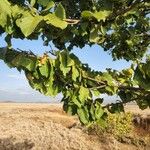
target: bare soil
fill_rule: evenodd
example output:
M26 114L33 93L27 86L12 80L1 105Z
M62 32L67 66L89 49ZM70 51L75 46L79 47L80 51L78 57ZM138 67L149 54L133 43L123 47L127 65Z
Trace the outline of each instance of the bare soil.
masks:
M63 112L60 104L42 104L20 103L0 103L0 150L124 150L122 149L131 150L137 150L138 148L132 145L128 145L117 142L116 140L110 137L109 141L103 140L94 135L88 135L80 125L77 117L68 116ZM150 114L149 110L145 114ZM134 110L133 107L130 111Z

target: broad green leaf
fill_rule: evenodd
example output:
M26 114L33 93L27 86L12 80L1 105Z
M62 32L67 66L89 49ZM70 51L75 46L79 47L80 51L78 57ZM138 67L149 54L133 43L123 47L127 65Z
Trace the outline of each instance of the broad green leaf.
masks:
M24 13L25 12L27 12L19 6L18 5L14 5L13 7L12 5L12 11L13 9L12 14L12 15L15 20L19 17L20 17L20 15Z
M60 4L59 4L56 9L55 11L55 15L59 18L63 20L64 19L66 19L66 15L64 7Z
M13 31L13 24L12 15L11 17L12 10L10 4L7 0L4 0L0 2L0 27L3 27L6 33L11 34Z
M88 11L83 11L81 14L82 18L90 18L94 17L94 14L92 12Z
M41 75L47 78L48 78L50 69L50 65L49 67L47 60L44 64L39 67L39 72L40 70Z
M97 97L98 96L101 94L98 90L92 90L93 95Z
M109 95L113 95L117 93L116 92L118 88L113 86L107 86L105 87L106 93L107 91Z
M68 53L67 54L67 66L69 67L70 66L74 66L75 64L74 60L72 59Z
M68 67L67 64L67 53L68 52L64 51L60 53L59 54L60 68L60 69L63 73L64 77L65 76L67 75L67 72L68 74L71 69L71 67Z
M105 39L103 35L102 35L100 31L99 26L94 26L90 32L90 34L89 41L93 43L99 43L97 44L103 43Z
M85 105L83 108L78 108L77 111L79 118L82 123L86 125L87 124L89 123L89 113L87 108L86 107Z
M44 19L45 20L47 24L49 24L53 25L53 26L61 29L65 29L67 26L68 25L66 21L64 21L60 18L58 17L54 14L49 14L45 16Z
M101 118L104 113L104 109L103 111L102 107L100 103L96 101L95 106L95 118L98 120Z
M25 37L27 37L34 32L34 31L38 25L42 20L44 18L41 16L37 16L39 15L34 16L31 14L29 14L31 13L27 11L25 12L24 12L22 17L16 20L16 23L19 28L20 28Z
M17 51L6 49L6 50L5 52L5 48L2 53L4 61L12 67L20 68L21 69L30 71L34 71L36 66L36 61L37 61L36 57L28 56L25 54Z
M41 76L37 70L35 70L32 75L34 75L32 76L36 79L40 79Z
M99 21L103 20L104 21L105 21L107 17L111 14L111 11L104 10L102 11L96 12L94 13L94 17Z
M107 84L110 86L114 86L114 81L113 83L114 80L112 76L113 75L108 74L110 73L104 72L102 76L101 77L102 80L107 81Z
M83 19L84 18L88 18L86 19L94 18L98 20L96 21L102 21L100 20L105 21L107 17L111 14L111 11L103 10L104 11L100 11L92 13L93 12L87 11L83 11L81 15Z
M81 108L82 106L81 102L78 100L77 93L75 96L75 94L71 97L71 101L76 105L77 105L78 108Z
M11 9L10 4L7 0L4 0L0 2L0 25L3 27L7 26L7 23L8 17L11 17L11 13L12 13Z
M37 90L43 94L46 94L47 91L45 86L42 81L41 83L41 80L38 80L34 79L34 78L31 72L30 72L26 70L25 73L26 77L28 80L31 87Z
M93 104L92 104L90 109L90 113L93 120L95 121L96 120L95 115L95 108Z
M36 59L35 58L31 58L27 57L24 55L21 54L19 55L15 58L13 59L11 63L15 66L21 67L25 68L25 70L33 71L35 68L36 63Z
M138 85L146 90L150 90L150 79L147 75L146 76L144 71L144 75L139 68L140 67L137 67L134 73L134 79L133 77L134 81L135 81L139 84Z
M80 74L78 70L75 66L72 66L72 80L75 81L76 81Z
M58 86L53 85L49 84L49 86L47 88L47 93L44 95L51 96L55 96L59 93L59 89Z
M47 5L45 9L42 11L46 11L54 7L55 5L55 3L51 0Z
M99 41L99 33L98 28L94 28L96 27L92 28L92 31L91 29L90 34L89 41L94 43L98 43Z
M82 86L81 86L79 90L79 99L81 102L85 102L89 97L90 92L89 89Z

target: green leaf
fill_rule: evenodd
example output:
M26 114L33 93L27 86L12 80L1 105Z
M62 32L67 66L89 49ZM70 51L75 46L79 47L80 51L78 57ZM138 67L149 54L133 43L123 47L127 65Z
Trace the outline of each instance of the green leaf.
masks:
M85 102L89 97L90 92L89 89L82 86L81 86L79 90L79 99L81 102Z
M88 110L86 106L82 107L84 108L78 108L77 111L79 118L82 123L86 125L87 124L89 123L89 114Z
M81 108L82 106L81 102L79 101L77 95L73 95L71 98L72 102L76 105L79 107L77 108Z
M13 59L11 63L16 66L21 67L23 67L28 70L31 71L35 70L36 63L36 59L34 58L25 57L24 55L19 55L14 59Z
M63 20L64 19L66 19L66 15L64 7L60 4L59 4L56 9L55 11L55 15L59 18Z
M72 80L74 81L78 80L77 79L80 75L78 69L74 66L72 66Z
M55 3L51 0L47 5L45 9L42 11L46 11L54 7L55 5Z
M39 15L34 16L27 11L26 11L21 18L17 19L16 22L17 25L21 30L25 37L27 37L34 32L34 31L38 25L42 20L44 18L41 16L37 16Z
M101 94L98 90L93 89L92 91L93 95L97 97L98 96Z
M49 69L50 65L49 67L47 60L44 64L39 67L39 72L40 70L41 75L47 78L49 77L49 71L50 67Z
M110 86L114 86L113 80L114 80L111 74L110 74L106 72L105 71L101 77L102 80L107 81L107 84Z
M138 66L135 71L134 74L134 79L133 77L134 81L135 81L139 84L138 85L146 90L150 90L150 79L146 74L145 76L145 72L142 72L144 71L140 69L139 66Z
M4 0L0 2L0 25L3 27L7 26L7 23L8 17L11 17L11 10L10 3L6 0Z
M94 16L92 12L88 11L82 11L81 15L83 19L84 18L92 18Z
M53 25L53 26L61 29L65 29L67 26L68 25L66 21L64 21L60 18L58 17L54 14L49 14L45 16L44 19L45 20L47 24L49 24Z
M95 106L95 118L98 120L103 116L104 112L104 111L101 105L98 101L96 101Z
M96 12L94 13L94 17L99 21L103 20L104 21L105 21L107 17L111 14L111 11L104 10L102 11Z
M59 93L59 89L58 86L55 85L50 83L47 87L47 93L44 95L51 96L55 96Z
M68 74L71 69L71 67L68 67L67 64L67 53L68 52L64 51L60 53L59 54L60 68L60 69L63 73L63 74L66 78L67 72Z
M18 5L14 5L13 7L12 5L12 11L13 9L12 14L12 15L15 20L19 18L24 12L27 12L19 6Z
M31 87L39 91L40 91L40 92L45 94L45 88L42 82L39 81L41 80L35 80L31 72L27 71L25 71L26 78L27 78L29 83Z
M105 21L107 17L111 14L111 11L104 10L102 11L95 12L93 13L89 11L83 11L81 15L83 19L84 18L87 19L94 18L98 20L96 21L102 21L100 20Z
M74 66L75 64L74 60L71 58L70 57L70 56L67 52L67 66L69 67L70 66Z
M25 70L25 71L29 70L27 71L34 71L35 69L37 60L36 57L29 56L23 53L16 51L8 49L3 49L2 54L2 58L3 56L4 61L12 67L14 67Z
M90 109L90 113L93 120L95 121L96 120L95 113L95 108L93 104L92 104Z
M32 76L36 79L40 79L41 76L37 70L35 70L32 75L34 75Z
M89 41L94 43L98 43L99 41L99 33L98 28L94 28L96 27L92 28L92 30L90 32L90 36Z
M89 41L93 43L98 43L99 44L104 42L105 38L104 37L99 30L99 26L95 25L97 26L95 26L91 29L90 34Z
M0 2L0 27L3 27L6 33L11 34L13 31L13 27L12 14L11 16L12 10L10 4L7 0L2 0L4 1Z
M105 89L110 95L112 95L116 94L116 92L118 88L113 86L106 86Z

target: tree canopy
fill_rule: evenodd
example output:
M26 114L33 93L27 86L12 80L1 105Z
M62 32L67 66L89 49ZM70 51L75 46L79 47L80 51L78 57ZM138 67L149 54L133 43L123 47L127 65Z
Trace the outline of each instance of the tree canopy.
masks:
M21 71L23 70L31 87L39 91L45 95L55 96L59 93L63 93L63 107L65 111L73 115L78 114L79 118L82 123L87 125L96 122L102 125L104 124L105 117L107 116L106 109L112 113L124 111L123 105L134 100L142 110L150 106L150 56L148 56L144 62L142 60L148 50L150 42L150 4L149 0L84 0L81 1L77 0L67 1L69 0L22 0L18 1L10 0L3 0L0 4L0 34L5 35L5 40L7 43L7 47L0 47L0 57L10 68L14 67ZM109 52L112 56L114 60L121 59L129 60L133 62L130 68L119 71L108 68L106 72L94 71L86 64L82 64L80 60L71 52L74 47L82 48L86 45L91 46L95 44L101 46L104 50ZM49 53L44 53L40 58L30 51L22 50L15 50L11 43L12 38L19 39L37 40L41 37L44 45L48 46L52 42L58 50L56 51L51 50ZM102 96L100 94L117 95L121 98L116 103L103 105L103 98L94 98ZM53 56L49 55L50 52Z

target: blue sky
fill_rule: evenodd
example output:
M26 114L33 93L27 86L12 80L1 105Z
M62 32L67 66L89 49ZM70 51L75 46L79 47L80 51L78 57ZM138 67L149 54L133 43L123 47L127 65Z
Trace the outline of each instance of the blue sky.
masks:
M26 79L23 73L19 73L16 69L12 69L8 68L6 64L4 64L0 59L0 101L7 101L28 102L54 102L61 98L61 95L59 95L55 98L49 97L44 96L38 92L30 88ZM130 63L123 60L117 61L113 61L110 55L106 52L104 52L102 48L98 46L94 46L92 47L86 46L86 47L82 49L74 48L73 53L77 56L78 56L80 60L84 63L88 63L90 67L96 70L100 70L103 71L107 68L111 68L119 70L126 68L130 66ZM31 41L25 40L13 40L13 47L15 48L19 48L23 50L31 50L36 54L41 55L46 51L50 50L50 48L48 47L44 47L42 41L42 40L35 41L35 40ZM0 37L0 41L1 47L6 46L6 44L4 41L3 37Z

